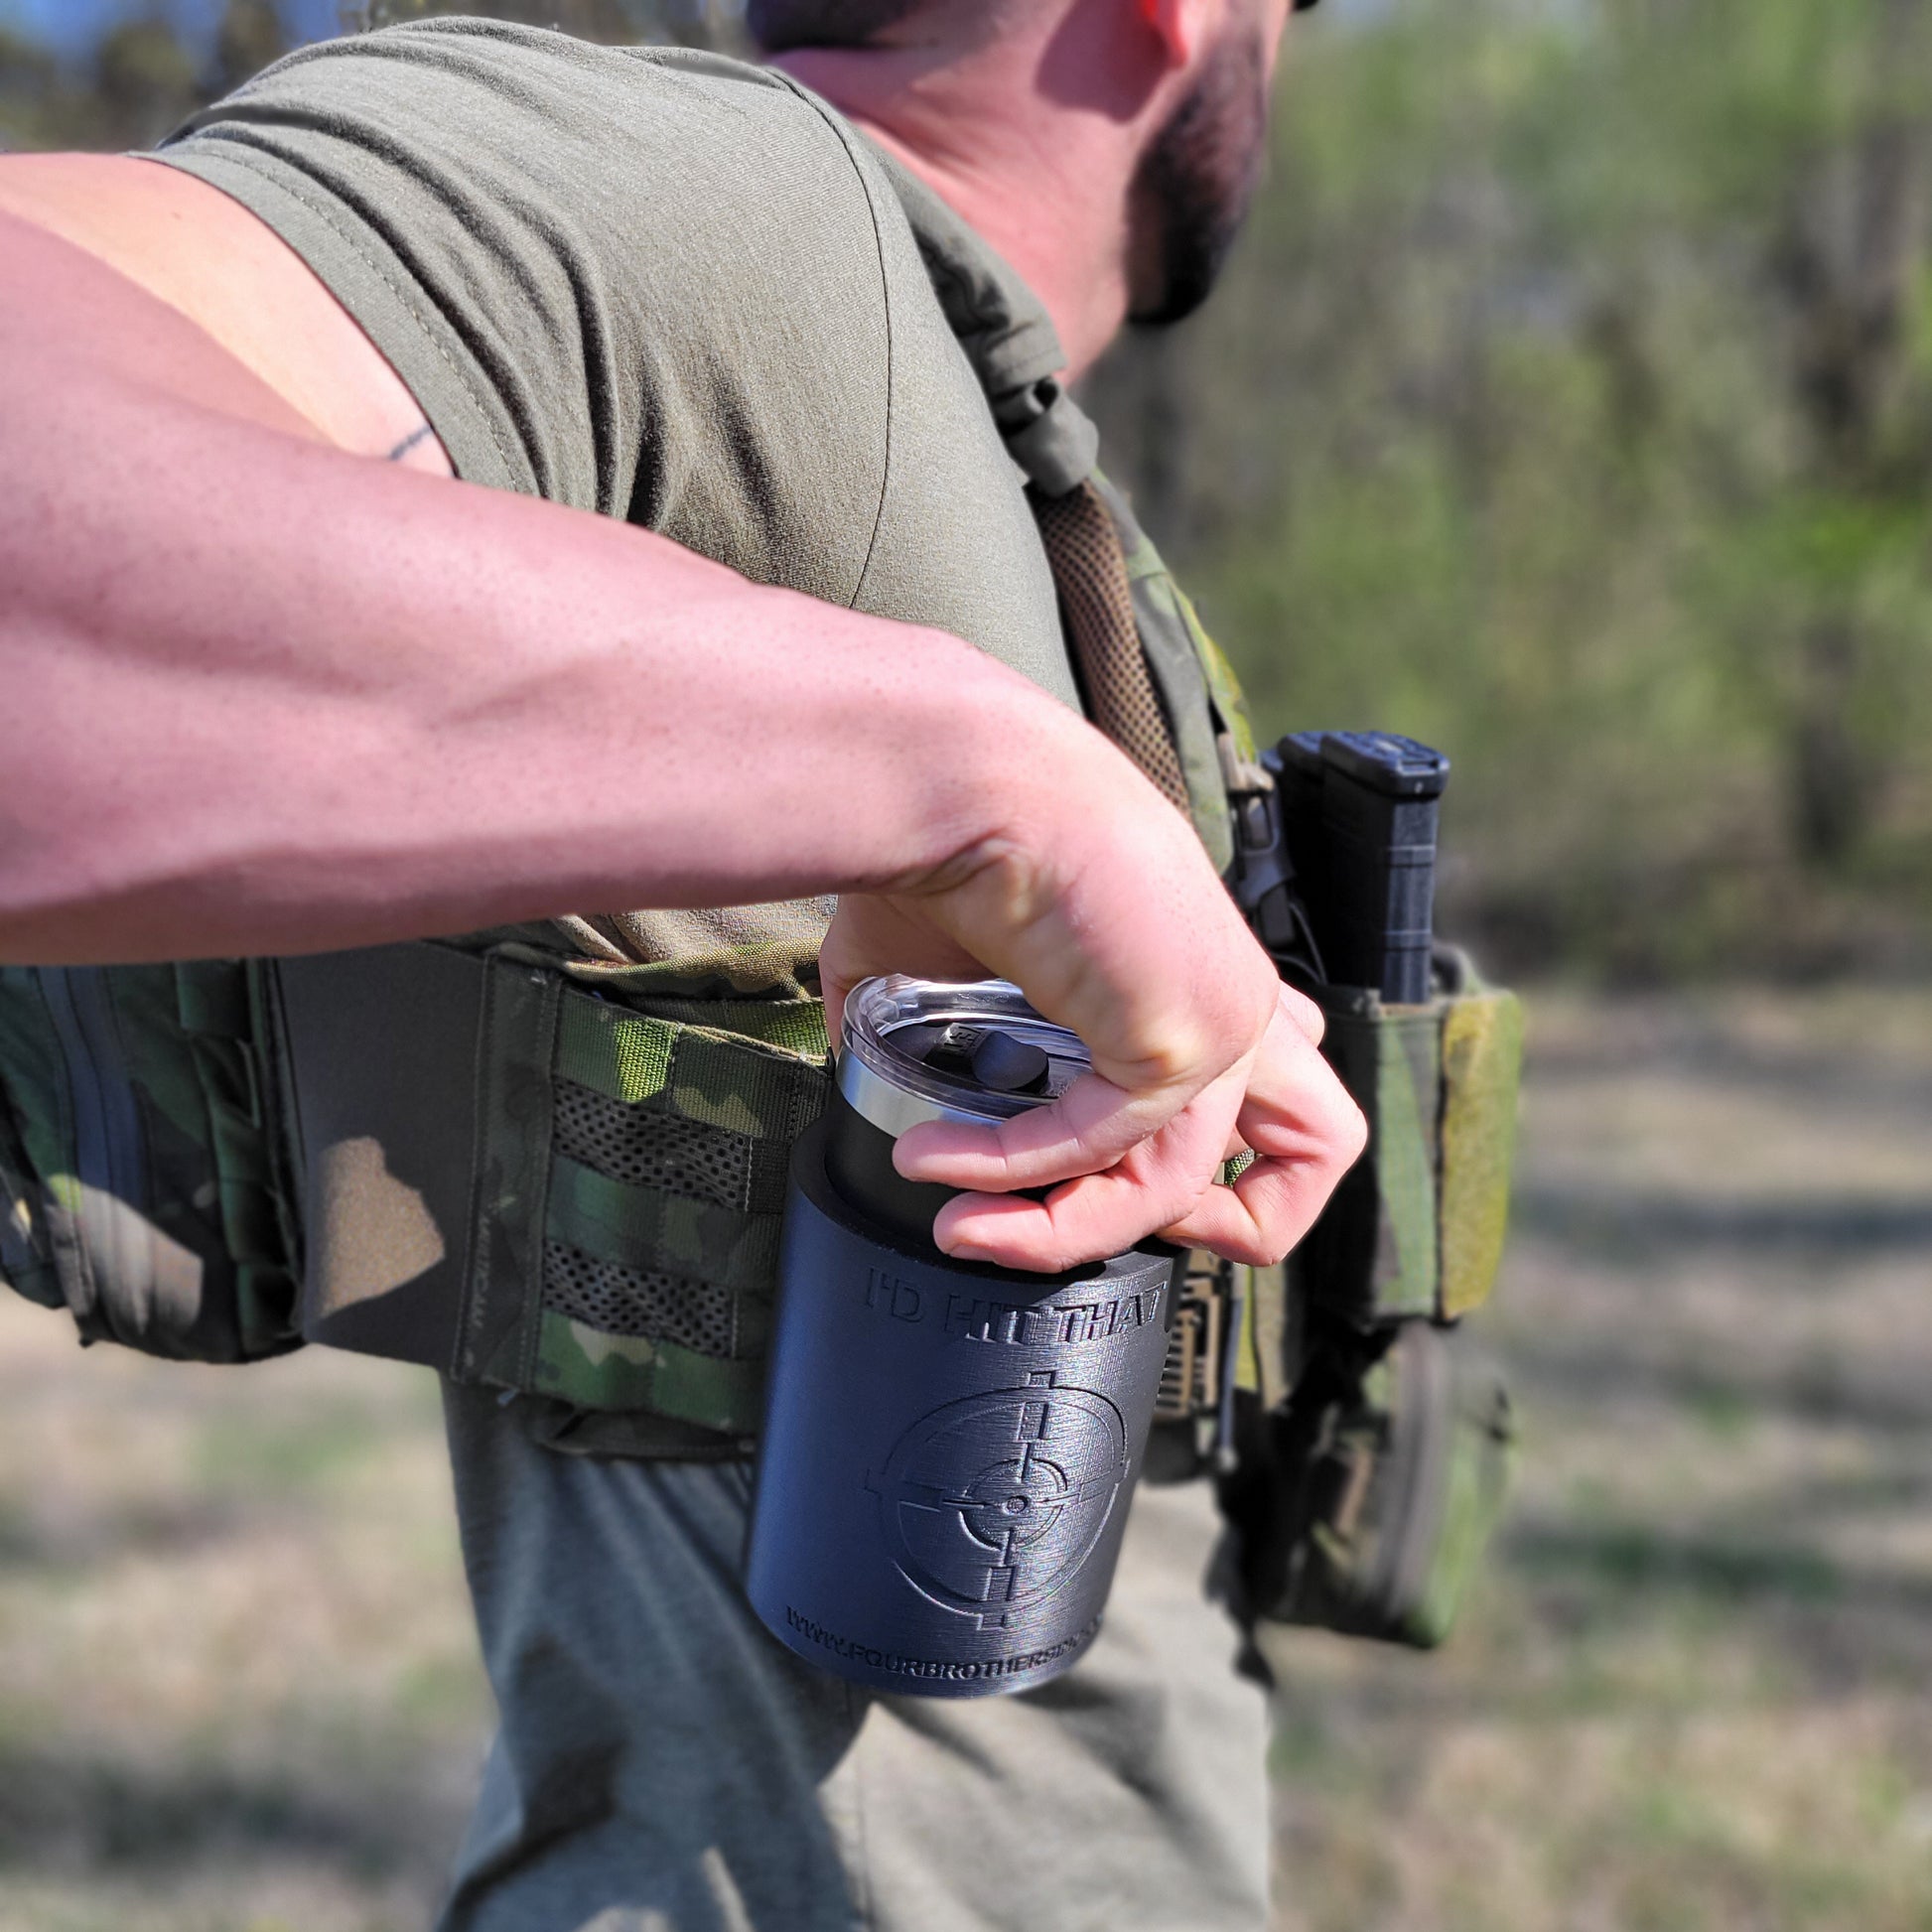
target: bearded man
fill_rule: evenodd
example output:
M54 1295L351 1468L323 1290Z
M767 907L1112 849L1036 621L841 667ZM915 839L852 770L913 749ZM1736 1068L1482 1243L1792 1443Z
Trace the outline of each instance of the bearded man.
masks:
M1096 502L1091 433L1064 393L1128 321L1173 322L1206 297L1257 178L1285 0L751 0L769 68L446 19L303 50L200 116L152 157L0 160L0 448L18 507L1 528L0 959L99 961L379 948L423 934L504 932L684 1021L732 1001L828 1002L871 973L1004 974L1092 1046L1097 1076L1017 1135L931 1136L901 1170L960 1188L934 1232L954 1256L1045 1270L1121 1251L1152 1231L1262 1264L1299 1239L1363 1142L1362 1123L1315 1050L1320 1025L1248 936L1187 816L1193 779L1085 724L1046 505ZM751 1445L666 1402L602 1412L451 1381L446 1402L466 1564L501 1724L442 1919L449 1932L549 1928L1249 1928L1265 1919L1264 1711L1206 1587L1218 1526L1204 1483L1142 1490L1102 1634L1072 1673L1028 1694L958 1702L863 1695L772 1641L739 1588ZM697 1352L702 1272L650 1277L648 1318ZM369 1001L366 1036L409 1044L413 1016ZM1231 1146L1258 1157L1233 1186L1214 1184Z

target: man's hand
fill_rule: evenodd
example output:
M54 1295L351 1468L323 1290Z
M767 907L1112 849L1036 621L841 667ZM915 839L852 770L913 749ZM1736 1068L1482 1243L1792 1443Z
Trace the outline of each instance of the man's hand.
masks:
M929 1123L898 1141L895 1163L907 1177L973 1190L944 1207L934 1227L939 1246L961 1258L1049 1271L1115 1254L1155 1231L1243 1262L1272 1263L1301 1239L1367 1141L1364 1119L1318 1050L1323 1023L1317 1007L1281 983L1183 822L1111 748L1089 733L1044 779L1032 819L1023 802L1007 834L893 893L844 898L822 957L829 1023L836 1031L849 989L876 971L972 978L990 971L1016 981L1038 1009L1085 1039L1095 1067L1058 1101L995 1128ZM1217 1184L1223 1160L1244 1148L1256 1157L1230 1187ZM1015 1197L1010 1190L1051 1188L1044 1201Z

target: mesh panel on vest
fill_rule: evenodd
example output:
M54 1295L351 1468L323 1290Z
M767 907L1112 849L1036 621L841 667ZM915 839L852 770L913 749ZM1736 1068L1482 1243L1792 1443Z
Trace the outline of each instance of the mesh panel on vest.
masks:
M560 1078L553 1085L555 1145L560 1153L609 1178L754 1212L780 1212L783 1205L785 1148L640 1105L618 1101L574 1081Z
M711 1357L730 1359L737 1354L736 1297L727 1288L659 1271L640 1271L592 1257L566 1244L552 1240L544 1243L543 1304L547 1308L608 1335L669 1341Z
M1114 521L1093 483L1087 483L1059 497L1030 493L1093 722L1135 761L1163 794L1184 814L1190 811L1188 791L1168 720L1162 711L1137 628L1124 550Z

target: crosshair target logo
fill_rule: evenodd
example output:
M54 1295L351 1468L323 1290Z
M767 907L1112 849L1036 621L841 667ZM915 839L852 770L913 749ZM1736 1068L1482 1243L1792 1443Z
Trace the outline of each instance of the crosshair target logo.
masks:
M912 1587L947 1610L974 1617L979 1627L1002 1623L1056 1594L1077 1573L1100 1539L1127 1475L1126 1428L1115 1404L1091 1390L1059 1386L1055 1372L1028 1374L1024 1386L961 1398L937 1408L905 1431L881 1471L865 1484L879 1499L882 1524L894 1562Z

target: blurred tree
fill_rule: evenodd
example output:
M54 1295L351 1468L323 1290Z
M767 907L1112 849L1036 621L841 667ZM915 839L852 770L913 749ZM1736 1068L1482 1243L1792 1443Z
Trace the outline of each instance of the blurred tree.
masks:
M287 29L273 0L227 0L217 30L209 91L215 95L226 93L289 51Z
M1898 76L1931 72L1932 41L1922 0L1884 0L1870 32L1861 113L1845 134L1794 170L1774 266L1792 317L1791 371L1807 443L1806 460L1820 492L1862 510L1872 531L1881 532L1922 508L1927 480L1916 438L1901 434L1901 391L1909 371L1908 318L1926 275L1932 112L1898 88ZM1866 768L1856 716L1868 628L1849 582L1829 588L1804 627L1798 693L1792 721L1793 815L1801 850L1816 864L1843 862L1865 830L1877 775Z
M1296 41L1278 115L1274 179L1221 297L1171 345L1133 345L1091 384L1119 468L1149 501L1179 508L1162 527L1242 668L1268 728L1375 720L1437 740L1456 758L1448 901L1519 960L1596 962L1629 971L1925 961L1932 936L1932 207L1927 0L1405 0L1361 30L1316 29Z
M149 146L191 110L228 91L289 49L288 17L275 0L224 0L209 61L199 62L163 12L139 11L103 33L78 72L66 73L45 48L0 27L0 150L69 147L111 150ZM345 32L433 15L467 13L547 26L606 43L664 41L743 52L742 0L344 0L339 10Z
M39 138L40 127L59 88L56 63L45 49L0 26L0 153L10 148L32 148L48 145Z
M125 132L128 146L150 146L197 105L203 96L203 78L171 24L159 14L127 21L108 30L94 56L94 90L110 125Z
M352 0L344 9L345 25L361 30L434 15L467 14L550 27L601 43L673 43L742 52L742 0Z

